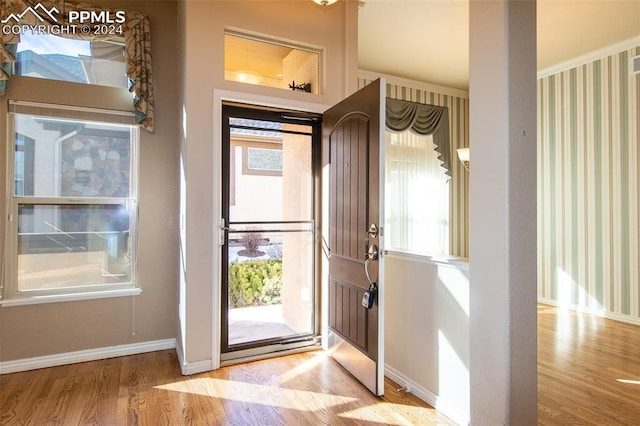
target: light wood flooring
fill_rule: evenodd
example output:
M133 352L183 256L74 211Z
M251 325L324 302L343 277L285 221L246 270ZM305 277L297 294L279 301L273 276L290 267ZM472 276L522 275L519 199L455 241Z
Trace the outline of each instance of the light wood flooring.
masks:
M436 425L451 425L455 424L414 396L397 390L398 385L387 379L384 398L376 397L339 367L335 361L321 352L310 352L227 367L215 371L186 377L181 375L175 352L170 350L0 376L0 425L180 425Z
M638 326L539 304L538 311L538 425L640 425L640 327Z
M453 423L418 399L401 391L395 383L387 379L384 398L374 397L330 358L317 351L227 367L215 371L186 377L181 375L174 351L170 350L4 375L0 375L0 425L218 425L352 425L449 425ZM543 305L538 308L538 425L640 425L640 327Z

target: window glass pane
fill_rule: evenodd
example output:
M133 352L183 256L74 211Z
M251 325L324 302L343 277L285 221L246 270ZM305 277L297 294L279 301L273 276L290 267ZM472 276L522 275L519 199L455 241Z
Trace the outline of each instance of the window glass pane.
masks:
M19 205L18 232L18 266L17 271L18 291L30 291L118 284L129 284L132 279L130 218L131 211L125 203L113 205Z
M235 34L225 34L225 80L306 92L319 94L319 53L310 49L300 48L269 40L262 40Z
M124 49L124 43L115 41L92 41L78 40L45 34L33 34L26 32L21 35L15 66L15 75L74 82L95 85L128 88L128 80L126 76Z
M313 224L298 224L282 224L250 225L234 224L234 228L248 231L231 232L228 247L228 293L229 315L228 332L229 346L253 341L313 332L313 299L314 295L313 244ZM289 232L268 232L269 228L281 227Z
M23 181L24 179L24 152L16 151L15 154L15 163L14 176L16 181Z
M446 175L437 156L432 137L415 135L409 132L397 133L386 132L385 153L385 235L387 247L392 250L406 251L431 256L449 254L449 188Z
M265 137L260 129L251 133L236 133L232 128L229 154L230 172L229 194L230 204L229 221L234 222L259 221L307 220L313 218L313 179L312 156L312 137L307 134L286 133L288 132L311 133L311 126L284 124L281 132L274 132L276 137Z
M24 152L16 151L15 154L14 175L15 191L16 195L24 195Z
M15 114L15 174L16 184L14 190L15 196L66 197L106 197L127 198L130 194L131 152L131 135L130 126L89 122L80 120L68 120L21 114ZM19 185L20 172L24 172L25 185Z
M273 149L253 148L249 147L248 149L247 156L248 168L254 170L282 171L283 155L282 150Z

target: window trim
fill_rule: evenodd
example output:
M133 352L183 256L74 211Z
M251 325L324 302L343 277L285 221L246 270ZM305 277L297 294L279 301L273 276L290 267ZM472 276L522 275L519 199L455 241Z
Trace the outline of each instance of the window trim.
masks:
M0 300L0 307L4 307L21 306L39 304L64 302L75 301L89 300L109 298L137 296L143 293L141 287L132 287L134 288L105 290L90 292L81 292L62 294L43 295L22 297L9 298Z
M138 295L143 291L139 285L137 260L138 248L138 198L140 166L139 160L140 128L132 123L133 113L128 111L116 111L59 105L46 103L15 101L10 99L7 115L5 188L6 199L5 219L5 240L1 276L3 284L0 288L0 306L11 306ZM88 284L74 287L19 291L17 277L19 205L51 205L55 206L74 205L98 206L103 205L127 205L131 210L129 217L129 230L131 237L131 278L129 282L121 284ZM14 181L15 153L15 120L11 117L17 114L119 125L129 127L130 137L129 192L128 197L89 197L77 198L61 196L33 196L15 195Z

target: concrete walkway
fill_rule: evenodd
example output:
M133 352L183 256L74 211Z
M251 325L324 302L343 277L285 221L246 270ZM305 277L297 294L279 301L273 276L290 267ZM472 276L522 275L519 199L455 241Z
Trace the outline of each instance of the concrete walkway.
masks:
M233 308L229 310L229 343L230 345L286 336L297 333L287 326L284 322L282 315L282 304L271 305L255 307Z

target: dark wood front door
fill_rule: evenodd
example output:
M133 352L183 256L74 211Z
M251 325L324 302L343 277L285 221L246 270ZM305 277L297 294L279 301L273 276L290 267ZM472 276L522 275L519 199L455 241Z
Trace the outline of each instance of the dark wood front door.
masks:
M329 170L324 182L328 187L328 225L325 229L325 239L328 243L329 253L329 327L328 344L331 355L376 395L382 395L384 387L384 334L383 320L384 292L381 254L383 243L382 238L383 213L381 193L384 167L381 158L381 145L383 141L384 82L377 80L325 112L323 124L323 167ZM368 291L368 298L373 298L373 306L365 307L362 300Z

